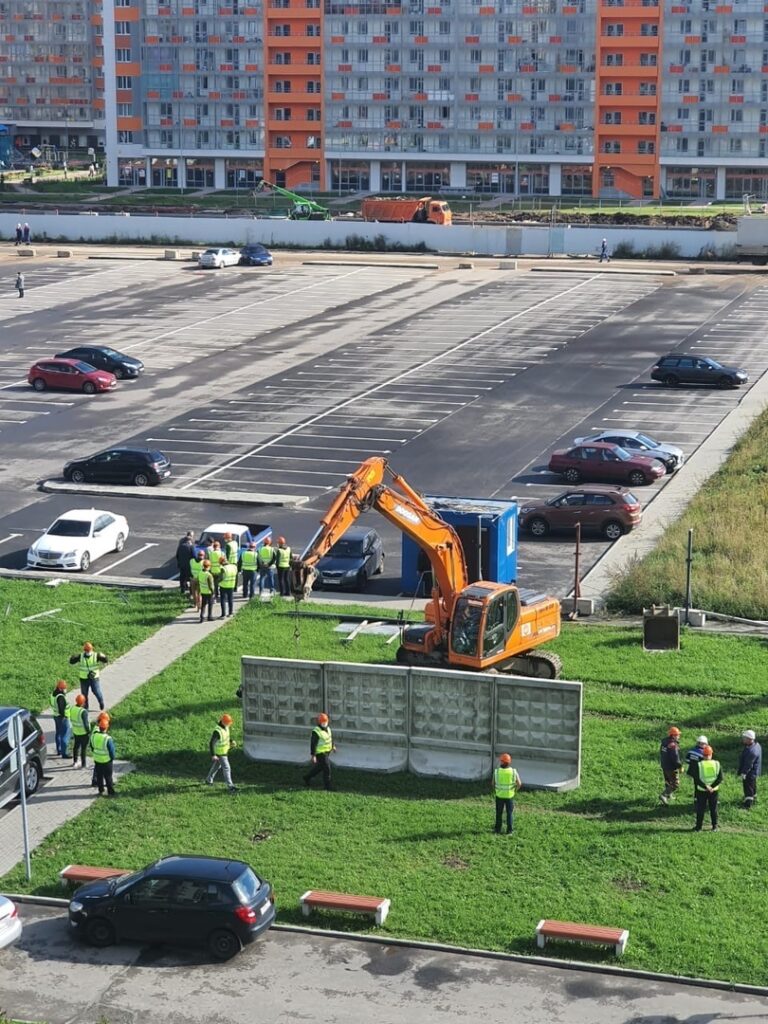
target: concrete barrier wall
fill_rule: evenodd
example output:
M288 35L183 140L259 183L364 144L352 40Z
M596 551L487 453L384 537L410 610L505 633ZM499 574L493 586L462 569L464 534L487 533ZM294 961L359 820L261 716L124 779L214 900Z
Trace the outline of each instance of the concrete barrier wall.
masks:
M623 225L574 226L570 227L558 225L551 231L547 228L528 226L522 227L521 252L527 255L567 254L572 255L597 255L600 251L602 238L607 238L609 255L621 243L631 243L637 252L653 247L671 244L676 246L680 257L690 259L699 257L702 251L708 249L718 253L736 244L736 232L700 229L696 228L654 227Z
M488 779L499 753L510 752L527 787L561 791L579 785L581 745L582 685L578 683L406 667L242 657L244 749L250 759L301 764L308 762L310 735L316 713L325 709L331 717L334 739L339 749L333 760L339 765L363 770L400 771L465 780Z

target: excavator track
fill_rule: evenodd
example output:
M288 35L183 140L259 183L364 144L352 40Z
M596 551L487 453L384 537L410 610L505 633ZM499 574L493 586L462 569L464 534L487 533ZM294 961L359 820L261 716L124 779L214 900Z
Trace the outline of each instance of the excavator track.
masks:
M545 651L536 651L538 652L515 657L504 663L499 669L500 673L529 677L554 680L559 678L562 670L562 661L559 656Z

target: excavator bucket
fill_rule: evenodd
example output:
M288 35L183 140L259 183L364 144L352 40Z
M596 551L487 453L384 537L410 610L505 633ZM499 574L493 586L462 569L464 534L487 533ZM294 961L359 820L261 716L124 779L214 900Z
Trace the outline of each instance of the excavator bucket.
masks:
M309 598L311 594L314 582L318 574L316 570L311 566L307 566L297 559L292 562L290 579L291 593L295 600L303 600Z

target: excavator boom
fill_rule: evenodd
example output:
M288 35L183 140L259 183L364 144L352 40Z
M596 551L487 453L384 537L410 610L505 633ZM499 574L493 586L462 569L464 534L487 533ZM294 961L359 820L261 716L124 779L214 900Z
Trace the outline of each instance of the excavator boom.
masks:
M268 191L278 194L294 202L293 219L331 219L329 210L316 202L263 179L256 186L255 191L259 192Z

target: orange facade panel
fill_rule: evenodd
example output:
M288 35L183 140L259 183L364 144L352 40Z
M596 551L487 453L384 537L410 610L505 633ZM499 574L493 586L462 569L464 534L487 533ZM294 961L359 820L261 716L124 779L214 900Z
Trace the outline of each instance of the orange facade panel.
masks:
M117 126L118 130L138 131L142 129L142 120L140 116L126 116L117 118Z

